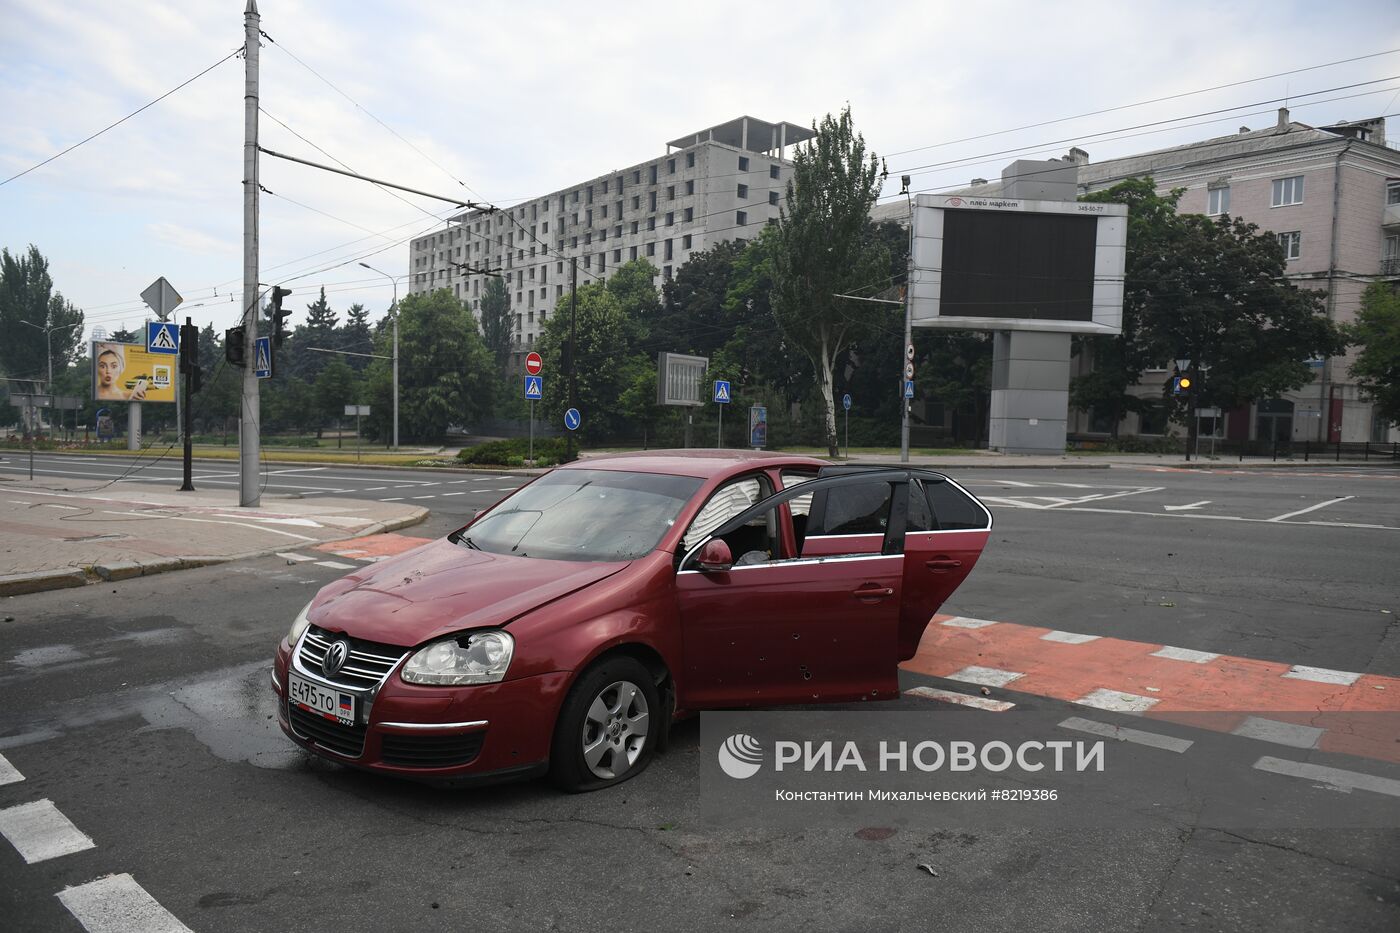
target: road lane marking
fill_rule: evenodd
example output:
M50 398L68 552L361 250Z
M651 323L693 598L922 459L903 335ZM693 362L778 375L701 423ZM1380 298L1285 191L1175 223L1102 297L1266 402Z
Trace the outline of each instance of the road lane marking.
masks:
M920 686L904 691L905 695L952 703L988 711L1002 712L1014 707L1015 703L976 696L972 696L955 692L927 686Z
M6 785L23 781L26 778L2 755L0 755L0 785Z
M973 629L982 628L998 624L996 621L978 619L960 616L955 616L945 620L941 624L945 626L952 627Z
M447 493L442 494L443 497L456 496L464 495L466 493L460 492L451 492Z
M1114 712L1137 713L1149 710L1158 703L1158 699L1104 688L1099 688L1073 702L1077 704Z
M1301 665L1295 665L1282 675L1284 678L1347 686L1354 684L1361 677L1360 673L1326 669Z
M96 847L93 839L81 832L48 798L0 810L0 832L15 848L28 865Z
M419 496L409 497L415 500L421 500L435 498L435 495L427 495L425 496Z
M1181 505L1163 505L1165 511L1177 511L1194 510L1210 503L1214 500L1202 500L1191 504Z
M1005 670L974 665L971 665L948 675L948 679L992 687L1002 687L1024 676L1023 672Z
M315 559L312 557L291 552L279 552L275 555L288 560L297 561L310 561Z
M1319 782L1343 789L1360 789L1393 796L1400 797L1400 780L1393 779L1335 768L1266 756L1259 759L1253 766L1257 770Z
M1326 730L1318 727L1279 721L1255 716L1248 716L1231 732L1235 735L1262 740L1297 748L1309 749L1316 748Z
M1188 750L1195 743L1189 740L1076 717L1072 717L1059 723L1059 727L1143 745L1169 751L1180 754Z
M1102 636L1083 634L1054 630L1040 636L1041 640L1069 644L1083 644L1097 640Z
M1280 522L1297 516L1315 511L1329 506L1335 504L1355 498L1355 496L1345 496L1336 498L1299 510L1298 510L1266 520L1270 522Z
M1169 646L1165 646L1157 651L1151 653L1151 656L1200 664L1206 663L1221 657L1218 653L1206 652Z
M381 491L386 489L389 487L381 486L374 487L368 487L361 491Z
M56 895L65 908L91 933L192 933L189 929L139 885L129 873L108 876L80 885L66 888Z
M355 569L355 565L329 560L319 560L314 563L319 566L325 567L330 569L343 570Z
M403 501L404 497L386 497L378 501Z

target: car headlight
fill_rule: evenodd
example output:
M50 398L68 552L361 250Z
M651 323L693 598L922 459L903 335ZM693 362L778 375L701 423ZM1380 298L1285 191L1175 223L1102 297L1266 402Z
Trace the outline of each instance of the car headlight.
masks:
M312 604L310 601L300 611L295 618L287 635L287 640L290 645L295 646L302 634L309 625L308 612Z
M502 631L489 631L470 634L464 640L459 636L435 642L422 648L411 657L402 670L401 676L404 681L415 684L438 685L456 685L496 683L503 679L513 656L514 642L512 636Z

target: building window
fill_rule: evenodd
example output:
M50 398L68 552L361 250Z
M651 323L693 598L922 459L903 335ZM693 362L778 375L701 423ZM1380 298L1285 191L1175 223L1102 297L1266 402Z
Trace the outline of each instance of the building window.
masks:
M657 184L658 169L658 165L651 165L649 168L649 183L653 185Z
M648 194L648 210L654 212L657 208L657 191L650 191Z
M638 257L638 249L635 245L629 248L629 260L636 260Z
M674 212L667 212L665 216L665 226L674 226Z
M600 218L606 218L609 216L608 211L608 204L603 204L600 210Z
M633 170L633 184L640 184L641 172L640 170Z
M610 187L610 183L607 179L602 182L602 193L609 193Z
M593 223L593 212L591 209L587 209L585 213L585 225L591 227Z
M695 166L695 151L686 152L686 168L692 168Z
M1271 206L1276 207L1303 203L1304 194L1304 176L1299 175L1285 178L1274 179L1272 183L1272 195Z
M737 211L735 216L736 226L743 226L747 224L747 215L745 211Z
M741 155L738 159L738 167L739 171L749 171L749 158Z
M541 222L541 235L548 235L548 221Z
M587 204L594 204L594 186L590 185L587 189Z
M570 248L577 248L578 244L578 236L570 237Z
M676 160L672 158L668 160L668 174L675 174L676 170Z
M1298 259L1300 255L1301 234L1298 230L1291 232L1285 232L1277 234L1278 240L1284 252L1285 258L1288 260Z
M1387 205L1400 204L1400 180L1395 179L1387 180L1386 198Z
M621 249L614 249L613 254L613 263L619 263L622 261L621 256L622 252Z
M606 253L601 253L597 256L599 260L598 265L598 272L604 272L606 267L605 265L606 261Z
M650 242L645 245L645 255L649 257L654 257L655 253L655 242Z
M695 184L694 180L688 180L685 185L685 195L693 195L695 192Z
M685 235L682 239L682 248L686 250L691 249L692 243L692 235Z
M579 190L574 190L572 193L572 203L577 204L579 201L580 194Z
M1226 186L1208 190L1208 215L1216 215L1227 214L1230 209L1230 188Z
M633 210L640 210L640 196L638 195L632 197L632 206L631 204Z
M636 235L639 231L639 221L631 221L630 233Z
M654 231L656 227L656 220L655 216L651 216L647 218L647 231Z
M769 196L769 204L773 206L777 206L779 202L779 194L775 191L770 191Z
M673 185L667 187L667 200L675 200L676 196L676 187Z
M744 184L737 184L737 197L741 199L748 199L748 185Z
M663 276L664 280L669 281L673 279L673 273L672 266L666 265L663 269Z
M683 218L685 222L692 222L694 218L694 209L689 207L684 209Z
M673 242L670 238L664 241L664 259L668 261L673 260Z
M1382 275L1400 275L1400 235L1392 235L1385 237L1384 241Z

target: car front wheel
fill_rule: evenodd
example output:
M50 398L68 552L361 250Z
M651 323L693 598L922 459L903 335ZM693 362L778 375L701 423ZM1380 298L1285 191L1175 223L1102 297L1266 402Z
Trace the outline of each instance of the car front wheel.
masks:
M591 791L619 783L643 771L654 753L659 726L656 718L661 714L661 702L650 672L637 660L622 655L600 660L579 679L565 700L555 731L551 760L551 777L558 786L571 792Z

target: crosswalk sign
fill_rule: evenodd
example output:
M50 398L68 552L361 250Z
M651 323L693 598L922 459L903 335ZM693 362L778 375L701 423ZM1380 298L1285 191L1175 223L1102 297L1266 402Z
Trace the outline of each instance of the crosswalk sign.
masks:
M178 353L179 348L178 327L174 322L147 322L147 352L173 355Z
M537 375L526 375L524 378L524 397L528 400L538 400L542 399L542 377Z
M914 386L914 380L905 380L904 387L904 392L903 394L905 399L913 399L915 395Z
M722 380L716 380L714 383L714 403L727 404L731 402L731 389L730 382Z
M260 378L270 378L272 374L272 360L271 339L270 335L256 338L255 365L255 377Z

